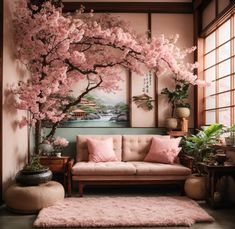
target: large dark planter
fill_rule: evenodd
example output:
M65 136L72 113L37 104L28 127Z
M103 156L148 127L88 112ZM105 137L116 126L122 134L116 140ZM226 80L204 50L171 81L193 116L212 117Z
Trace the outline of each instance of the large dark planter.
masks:
M20 170L16 175L16 182L26 186L34 186L43 183L45 183L51 180L52 178L52 174L51 170L48 169L50 168L46 168L38 171L34 171Z

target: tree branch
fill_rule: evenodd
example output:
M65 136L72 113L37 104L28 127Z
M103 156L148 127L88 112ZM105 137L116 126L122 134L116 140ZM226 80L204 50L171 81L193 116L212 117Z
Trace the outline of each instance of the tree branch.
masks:
M85 91L79 95L79 96L75 101L70 103L66 105L64 109L63 108L62 113L66 113L72 106L78 105L81 101L81 99L91 91L95 89L96 88L97 88L102 84L103 80L101 76L99 74L99 79L100 79L98 83L92 87L89 87L90 84L89 83ZM56 129L61 121L61 120L53 124L52 128L48 135L47 134L46 139L52 138L54 136Z

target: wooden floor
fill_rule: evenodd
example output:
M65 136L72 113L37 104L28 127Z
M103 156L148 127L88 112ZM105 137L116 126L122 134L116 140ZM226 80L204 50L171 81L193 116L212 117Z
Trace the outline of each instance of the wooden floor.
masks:
M123 186L96 186L98 187L91 186L85 188L85 196L162 196L180 195L180 190L178 187L165 185L148 185L146 186L129 186L131 187ZM215 223L198 223L193 225L190 229L235 229L235 206L231 208L224 209L212 210L204 201L200 201L199 204L211 215L215 218ZM29 229L33 228L32 225L37 215L18 215L7 211L3 204L0 208L0 229ZM165 229L176 228L179 229L187 227L157 227L157 229ZM77 190L73 190L73 197L79 196L76 191ZM138 229L144 228L142 227L138 227ZM152 226L151 229L155 229ZM118 229L123 229L119 227Z

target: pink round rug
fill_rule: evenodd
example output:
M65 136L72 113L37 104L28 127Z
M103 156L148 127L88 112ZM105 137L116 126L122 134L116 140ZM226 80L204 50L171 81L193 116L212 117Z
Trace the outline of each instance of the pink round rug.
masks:
M211 216L194 201L189 199L186 197L84 197L82 198L66 198L63 202L59 202L52 206L42 209L34 223L34 226L39 227L106 227L129 226L190 226L196 222L213 222L214 220Z

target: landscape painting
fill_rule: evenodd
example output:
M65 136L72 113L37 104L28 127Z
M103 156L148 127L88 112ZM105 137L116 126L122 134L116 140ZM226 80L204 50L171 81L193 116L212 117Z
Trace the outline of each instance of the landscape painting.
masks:
M128 100L129 102L128 90L129 84L128 80L128 76L123 76L124 79L119 82L119 89L109 93L98 88L93 90L83 97L81 101L78 105L74 106L70 113L69 118L61 123L59 127L129 127L129 107ZM86 84L85 80L73 86L73 91L71 95L71 99L75 99L77 95L81 94L83 89Z

